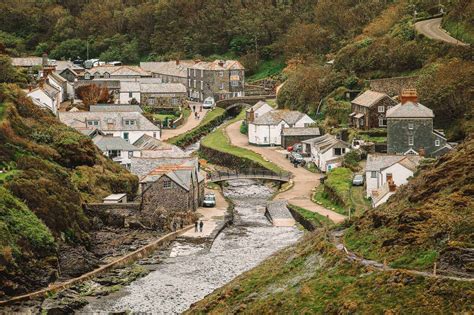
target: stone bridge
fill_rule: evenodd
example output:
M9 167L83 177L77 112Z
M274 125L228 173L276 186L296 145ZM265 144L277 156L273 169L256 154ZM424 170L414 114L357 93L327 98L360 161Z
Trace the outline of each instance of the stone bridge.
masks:
M287 172L282 172L278 173L267 170L244 170L240 171L217 171L209 174L208 178L208 182L218 183L224 181L242 179L257 179L277 181L284 182L288 182L291 177L291 173Z
M274 96L269 95L265 96L259 95L261 96L254 96L238 97L221 100L217 101L216 103L216 107L219 107L228 110L239 107L249 107L254 105L258 102L261 101L265 101L266 99L274 97Z

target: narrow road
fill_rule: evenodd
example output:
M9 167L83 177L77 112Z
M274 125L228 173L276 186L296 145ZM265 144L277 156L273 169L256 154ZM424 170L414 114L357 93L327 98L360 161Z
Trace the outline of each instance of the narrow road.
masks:
M225 130L230 140L232 145L244 148L256 152L285 170L293 173L294 177L293 180L294 184L293 188L285 192L278 194L275 199L286 200L291 204L320 214L327 217L336 223L343 222L346 217L342 215L318 205L311 200L313 188L319 185L321 175L313 173L301 167L296 168L286 159L285 154L276 148L252 146L248 142L248 137L240 133L240 126L242 121L238 121L227 126Z
M441 28L442 18L431 19L422 21L415 23L415 30L420 33L429 38L434 40L443 41L450 44L462 46L469 46L466 44L449 35L445 30Z
M199 109L202 105L201 103L189 102L189 106L192 111L186 122L182 125L174 129L162 129L161 140L165 141L171 138L187 132L187 131L191 130L197 126L201 122L208 111L207 109L202 109L202 113ZM199 119L196 119L192 110L195 104L197 110L199 114Z

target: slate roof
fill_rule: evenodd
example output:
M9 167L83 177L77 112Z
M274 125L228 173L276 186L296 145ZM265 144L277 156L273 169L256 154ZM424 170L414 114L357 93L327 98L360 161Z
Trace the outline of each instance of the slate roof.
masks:
M151 74L137 66L129 66L125 65L123 66L103 65L105 66L100 66L94 67L86 71L87 72L93 75L98 72L99 74L103 75L107 72L108 73L112 76L151 76Z
M391 155L379 154L370 154L367 156L366 171L380 171L389 167L397 163L399 163L408 169L414 172L422 157L418 156Z
M377 103L382 99L385 97L389 97L387 94L373 91L369 90L368 90L363 93L354 99L352 102L354 104L366 107L371 107Z
M102 79L82 80L78 80L78 81L74 83L75 88L77 88L81 86L85 86L94 84L101 87L106 87L109 89L113 89L117 90L121 88L120 87L121 80L117 79L110 79L100 78Z
M161 158L153 158L137 157L133 157L129 160L131 160L131 172L141 178L142 178L148 174L153 170L161 165L174 164L182 164L186 162L195 160L195 158L187 157L179 158L175 157Z
M186 88L183 84L179 83L143 83L141 84L140 85L140 89L141 93L148 93L165 94L182 93L186 94L187 93L187 89Z
M246 110L248 112L250 112L252 108L255 111L262 107L262 106L266 105L272 107L269 104L263 101L258 101L256 104Z
M25 67L39 66L42 66L42 57L14 57L16 58L11 58L13 67L14 66Z
M154 138L145 134L132 144L142 150L142 157L155 158L177 158L186 157L190 155L180 148L176 146Z
M282 131L282 135L285 136L320 136L320 129L316 127L299 127L295 128L283 128Z
M143 113L143 112L142 108L138 105L120 104L98 104L96 105L90 105L90 107L89 111L92 112L134 112Z
M187 77L187 69L195 64L195 62L191 60L180 60L177 66L176 61L156 62L141 62L140 65L141 68L146 71L159 74L185 78Z
M279 124L282 120L291 125L293 125L305 116L306 114L297 111L277 110L273 110L262 115L255 119L251 124L260 125L275 125Z
M51 85L47 83L44 83L43 87L41 88L49 97L54 98L61 92L58 89Z
M141 86L139 82L134 81L130 81L122 80L124 81L120 81L120 92L140 92L141 88Z
M69 69L75 71L80 71L84 70L84 68L80 66L75 64L71 61L56 61L51 65L54 65L57 72L58 71L59 73L67 69Z
M419 103L407 102L403 104L399 103L399 104L389 109L386 114L386 118L434 118L434 114L432 110L425 106Z
M98 135L92 139L94 143L100 150L105 151L113 150L132 151L139 151L139 149L133 145L129 143L122 138L120 137L108 136Z
M58 72L53 72L48 75L48 79L52 78L59 83L64 83L68 81L57 73Z
M336 136L328 134L319 137L306 140L305 140L301 142L309 144L314 147L315 147L317 151L322 153L326 152L330 149L337 146L339 147L348 148L350 147L349 144L341 140L336 138Z
M73 128L78 130L83 129L92 129L87 125L87 121L94 120L98 120L100 125L94 128L104 131L139 131L143 130L150 131L160 131L159 127L153 124L140 113L136 112L60 112L59 117L60 121ZM133 125L125 125L124 120L134 120L138 122Z
M242 64L238 61L234 60L216 60L212 62L206 62L202 61L190 67L192 69L213 70L211 71L232 70L243 70L245 69ZM220 62L224 63L222 64L224 65L219 65Z

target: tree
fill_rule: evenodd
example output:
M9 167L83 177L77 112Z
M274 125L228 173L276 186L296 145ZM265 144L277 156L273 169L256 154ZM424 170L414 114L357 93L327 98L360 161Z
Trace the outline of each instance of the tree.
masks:
M0 83L15 83L26 84L27 80L26 76L22 73L21 73L14 67L12 65L10 57L0 54Z
M100 87L95 84L83 86L76 88L76 92L84 104L88 111L90 106L98 103L111 103L113 100L113 96L109 92L108 88L104 87Z
M62 42L52 50L50 56L56 59L72 59L77 57L86 58L87 42L80 39L70 39Z

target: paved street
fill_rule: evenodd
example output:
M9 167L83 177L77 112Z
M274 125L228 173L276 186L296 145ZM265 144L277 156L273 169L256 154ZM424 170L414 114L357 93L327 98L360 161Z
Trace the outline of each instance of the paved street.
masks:
M442 18L431 19L422 21L415 23L415 27L416 31L422 34L431 39L446 42L450 44L464 46L468 45L464 43L451 36L443 29L441 27Z
M218 228L218 224L224 222L224 217L228 207L228 204L221 192L218 190L210 190L206 189L206 193L213 192L216 196L216 206L211 208L201 207L197 210L197 212L204 224L203 227L203 232L195 232L194 228L188 231L182 235L182 237L203 238L210 237L216 228Z
M186 122L182 125L174 129L162 129L161 141L162 140L166 140L184 133L194 128L199 125L200 121L201 122L208 110L204 109L203 108L201 113L199 109L202 104L200 103L193 102L189 102L189 106L191 110L192 111L193 104L194 105L196 105L196 109L199 113L200 115L199 119L196 119L193 112L191 112L191 114L188 118Z
M285 156L285 151L280 148L261 147L249 145L247 137L240 133L240 128L241 120L227 126L226 131L233 145L248 149L260 154L265 158L280 166L281 168L294 174L294 187L288 191L278 194L275 199L281 199L288 200L289 203L326 216L336 223L344 221L345 217L342 215L318 205L311 201L311 197L313 188L319 185L321 175L313 173L301 167L295 168Z

